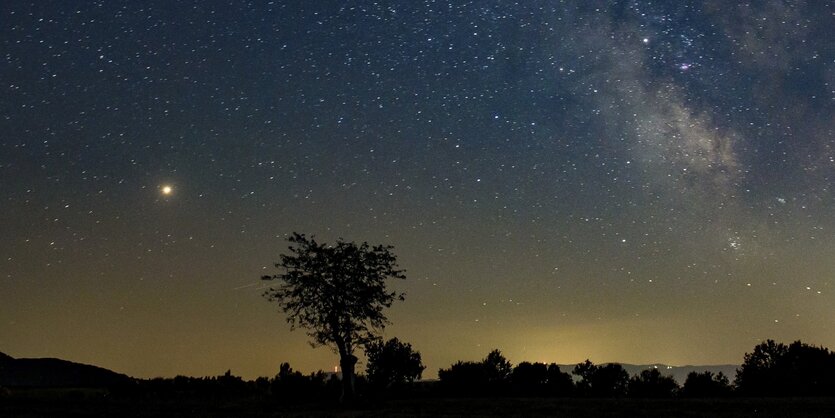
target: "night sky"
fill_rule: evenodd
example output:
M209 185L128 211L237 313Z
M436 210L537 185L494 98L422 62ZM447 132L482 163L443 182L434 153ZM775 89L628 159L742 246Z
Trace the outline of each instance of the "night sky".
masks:
M16 357L54 357L94 364L139 377L233 373L249 378L274 375L284 360L300 371L332 370L339 358L327 348L312 349L303 330L291 332L277 306L265 300L260 275L278 273L274 266L292 230L313 235L320 241L351 240L392 245L409 279L392 284L408 297L391 308L385 335L407 341L423 354L427 378L457 360L478 360L497 347L512 361L702 364L741 363L743 354L765 338L835 347L835 5L827 1L505 1L401 0L379 1L12 1L0 5L0 351Z

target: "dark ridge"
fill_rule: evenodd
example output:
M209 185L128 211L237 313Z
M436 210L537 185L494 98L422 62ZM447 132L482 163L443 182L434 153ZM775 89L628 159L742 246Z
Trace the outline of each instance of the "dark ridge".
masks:
M15 359L0 352L0 386L9 387L82 387L89 388L118 386L131 383L135 380L130 377L104 368L52 358L25 359Z

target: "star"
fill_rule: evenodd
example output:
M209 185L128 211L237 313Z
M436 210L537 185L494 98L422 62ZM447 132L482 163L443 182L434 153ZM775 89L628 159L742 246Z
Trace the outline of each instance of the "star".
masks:
M182 374L208 375L221 366L252 377L276 375L269 365L288 360L305 373L334 366L323 355L293 348L305 335L285 327L269 342L254 328L238 332L236 321L284 321L261 297L261 267L272 270L286 248L284 237L295 230L331 244L337 239L393 246L409 278L395 285L409 296L392 311L394 326L427 360L428 372L487 354L474 344L505 349L511 361L599 359L657 361L656 352L674 362L739 362L756 337L771 338L774 318L819 343L835 342L835 329L813 319L831 317L834 235L832 180L835 171L829 97L831 2L798 2L798 7L776 7L762 1L740 8L657 1L596 2L593 8L547 2L473 2L393 0L342 10L326 2L206 2L197 18L191 5L175 1L160 14L136 2L64 2L55 7L10 6L3 13L3 81L0 108L0 198L2 202L0 260L0 312L19 315L17 326L0 319L0 333L20 356L43 354L101 361L119 371L146 377ZM236 335L209 366L198 356L170 365L166 348L133 344L129 327L84 328L91 306L143 325L143 342L177 340L176 350L198 350L203 328L171 327L170 304L176 302L177 323L198 323L212 317L212 333ZM41 278L58 274L53 293L68 296L59 311L40 293ZM208 290L179 298L183 283L199 283ZM216 298L212 289L233 289L234 297ZM627 342L608 346L599 335ZM141 43L126 39L123 34L141 34ZM435 333L452 344L436 344Z

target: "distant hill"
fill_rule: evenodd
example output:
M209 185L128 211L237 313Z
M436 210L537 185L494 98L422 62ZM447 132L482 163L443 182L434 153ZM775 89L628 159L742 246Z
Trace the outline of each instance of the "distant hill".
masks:
M0 386L11 387L106 387L131 383L135 380L128 376L114 372L104 368L51 358L39 358L33 359L27 358L17 359L0 352Z
M638 365L619 363L631 376L638 374L644 370L655 368L659 369L662 375L670 375L680 384L684 383L689 372L696 372L701 373L709 370L715 374L721 372L725 374L732 383L736 374L736 369L740 366L731 364L719 365L698 365L672 366L661 364ZM563 372L571 373L576 364L564 365L558 365Z

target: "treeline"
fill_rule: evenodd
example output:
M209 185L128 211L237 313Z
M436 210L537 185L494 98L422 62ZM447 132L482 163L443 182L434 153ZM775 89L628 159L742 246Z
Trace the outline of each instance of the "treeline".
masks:
M810 397L835 396L835 355L826 348L813 346L797 341L787 345L769 340L756 346L751 353L747 353L733 380L721 373L691 372L682 384L657 369L647 369L631 377L619 363L595 364L588 360L564 372L558 365L524 361L513 366L498 349L491 351L482 361L460 361L438 371L438 381L419 381L424 369L419 353L408 344L394 339L370 345L366 353L368 360L365 374L356 376L357 395L366 399L444 397L581 397L688 398L755 397ZM305 375L292 369L288 363L283 363L273 378L262 377L248 382L228 372L223 376L201 378L183 377L143 380L130 387L122 387L116 394L162 398L200 397L213 399L249 397L266 398L288 403L338 401L343 389L338 374L318 372Z
M137 380L134 384L111 387L110 392L115 398L144 398L152 400L169 400L174 401L184 399L226 400L245 398L267 398L294 403L302 403L330 399L337 400L341 392L341 385L337 376L320 371L306 375L292 369L288 363L282 363L278 374L274 378L262 377L248 381L227 371L224 375L213 377L197 377L179 376L172 378L158 378Z
M523 362L513 367L502 355L500 351L494 349L482 362L459 362L439 371L438 389L440 393L452 396L476 397L481 396L548 397L593 397L597 398L620 397L655 398L692 397L724 397L733 394L733 387L727 377L720 372L714 375L710 370L702 373L691 372L682 387L672 376L663 376L658 369L648 369L631 377L620 364L612 363L597 365L588 360L575 366L569 373L562 371L557 364Z
M492 351L480 362L457 362L450 367L439 371L438 389L440 393L453 396L522 396L587 397L683 398L744 396L749 397L835 397L835 354L824 347L813 346L797 341L787 345L769 340L756 346L751 353L746 353L733 381L722 373L702 372L691 372L681 386L672 376L663 375L659 369L649 369L632 376L619 364L613 363L598 365L588 360L573 367L570 373L563 371L555 364L522 362L514 366L497 350Z

